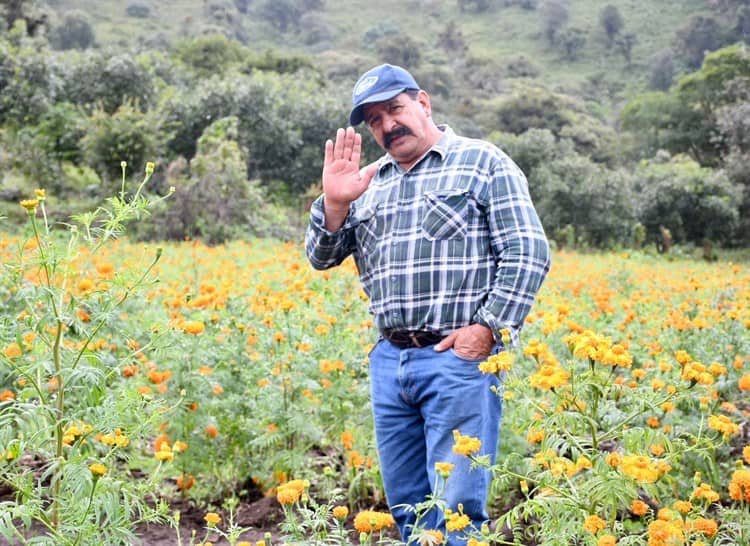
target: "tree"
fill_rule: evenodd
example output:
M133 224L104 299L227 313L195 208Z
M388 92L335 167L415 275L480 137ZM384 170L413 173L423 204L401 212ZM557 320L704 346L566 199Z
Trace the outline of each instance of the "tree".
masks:
M414 38L407 34L400 34L395 36L381 39L376 44L376 50L381 61L392 64L409 67L411 69L415 69L419 67L422 59L421 52L423 48Z
M617 7L610 4L601 9L599 17L600 21L607 37L607 49L611 48L615 39L624 26L624 21Z
M86 49L93 46L95 41L95 37L94 30L87 17L83 12L77 11L66 14L59 26L54 27L50 34L50 42L54 48L59 50L82 49Z
M638 41L635 33L626 33L617 38L616 43L618 49L625 59L628 66L630 66L632 62L632 49Z
M258 8L258 12L261 17L270 23L280 31L285 33L289 30L299 28L299 23L303 12L296 0L263 0Z
M213 34L184 40L177 43L174 49L176 58L192 70L197 78L203 79L215 74L222 74L233 66L243 62L249 53L247 49L237 42L221 34Z
M468 50L468 46L462 32L455 21L451 20L446 25L443 31L438 34L437 41L437 45L442 48L447 52L457 56L464 56Z
M560 32L567 22L569 17L567 3L563 0L545 0L541 10L541 15L544 34L550 45L555 43Z
M0 4L0 20L5 24L0 30L8 30L13 28L17 21L23 21L24 25L25 31L30 36L40 35L46 26L48 17L37 0L3 0Z
M700 67L706 52L714 51L722 46L724 42L722 26L713 18L695 15L690 17L686 23L676 32L676 40L678 51L684 55L689 67L694 68Z
M670 50L664 50L657 54L653 61L650 73L649 82L649 88L653 90L666 91L672 84L674 80L675 69L673 57L673 52Z
M584 31L578 28L572 27L565 29L559 33L558 42L562 48L566 59L570 61L575 61L578 57L586 42L586 36Z

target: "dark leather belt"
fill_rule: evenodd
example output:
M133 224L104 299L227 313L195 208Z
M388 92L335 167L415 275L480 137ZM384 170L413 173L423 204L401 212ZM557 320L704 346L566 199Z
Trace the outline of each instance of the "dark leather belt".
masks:
M420 348L436 344L446 337L436 332L421 330L403 330L385 329L381 331L383 337L394 345L402 349L413 348Z

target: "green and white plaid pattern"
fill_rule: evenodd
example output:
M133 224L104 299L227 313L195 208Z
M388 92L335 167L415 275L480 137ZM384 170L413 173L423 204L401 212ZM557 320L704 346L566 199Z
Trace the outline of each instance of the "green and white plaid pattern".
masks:
M540 221L531 201L525 176L507 155L487 142L457 136L449 127L442 127L444 135L409 172L405 172L388 154L381 158L378 172L365 193L352 203L345 224L336 233L325 230L324 223L323 195L314 202L306 238L307 255L314 269L325 269L338 265L351 253L355 259L377 328L432 330L443 334L475 322L491 327L497 338L500 328L509 328L515 338L550 267L549 247Z

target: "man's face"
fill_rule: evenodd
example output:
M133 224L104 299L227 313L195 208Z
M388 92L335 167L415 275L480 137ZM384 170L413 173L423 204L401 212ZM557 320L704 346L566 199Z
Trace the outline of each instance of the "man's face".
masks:
M406 93L402 93L390 100L365 106L364 111L364 120L379 146L385 150L399 163L407 168L415 162L434 144L433 139L430 104L428 95L421 90L414 100Z

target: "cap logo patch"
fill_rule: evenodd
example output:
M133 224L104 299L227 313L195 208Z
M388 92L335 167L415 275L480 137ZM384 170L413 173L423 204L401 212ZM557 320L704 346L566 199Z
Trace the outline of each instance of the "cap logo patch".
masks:
M363 79L357 86L355 90L355 95L359 95L363 93L369 89L373 87L378 80L378 76L370 76Z

